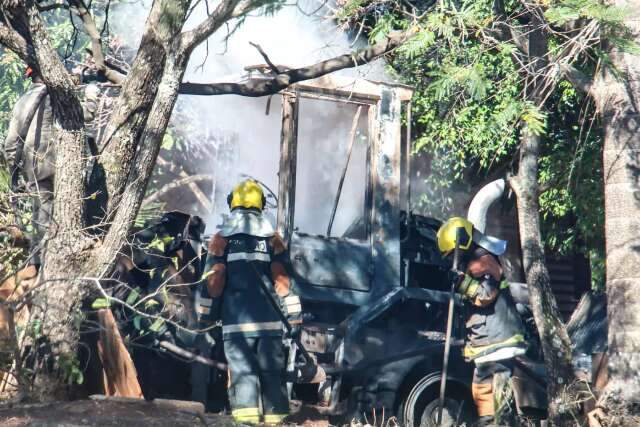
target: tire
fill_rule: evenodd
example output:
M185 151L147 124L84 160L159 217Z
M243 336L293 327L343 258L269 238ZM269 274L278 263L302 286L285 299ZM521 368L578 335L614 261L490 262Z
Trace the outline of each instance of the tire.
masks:
M465 421L463 418L461 403L453 399L445 399L445 404L443 408L441 427L454 427ZM434 427L438 426L437 421L439 406L439 398L428 403L422 413L420 420L420 427Z
M432 374L422 378L411 390L403 400L400 406L399 414L403 425L407 427L437 427L437 418L439 406L439 374ZM447 391L443 413L441 426L469 425L474 419L475 412L470 390L464 384L456 382L448 382Z

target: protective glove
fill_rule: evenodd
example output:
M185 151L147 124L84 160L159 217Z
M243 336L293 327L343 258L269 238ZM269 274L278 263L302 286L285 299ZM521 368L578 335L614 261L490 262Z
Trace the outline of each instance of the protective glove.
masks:
M288 319L290 324L298 324L302 323L302 309L301 302L299 297L295 295L290 295L283 298L283 306L284 312Z
M477 296L479 287L480 285L480 281L474 278L467 274L464 274L461 281L457 284L457 292L461 294L465 298L473 300Z

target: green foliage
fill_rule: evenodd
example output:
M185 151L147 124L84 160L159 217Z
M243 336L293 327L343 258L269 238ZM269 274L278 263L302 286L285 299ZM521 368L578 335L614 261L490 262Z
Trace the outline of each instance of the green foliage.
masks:
M84 375L78 357L74 354L62 354L57 359L57 363L62 375L63 380L68 384L77 384L81 385L84 381Z
M536 106L530 102L524 102L521 106L521 112L520 117L523 122L527 124L527 130L535 135L544 135L546 128L546 123L545 123L547 114L543 112Z
M598 0L563 0L553 3L545 12L545 16L548 21L555 24L565 24L571 21L575 21L582 18L595 20L602 24L609 25L621 25L627 13L625 8L619 7L604 3Z
M630 13L628 8L618 6L597 0L562 0L556 2L546 10L545 16L548 21L553 24L562 25L579 19L596 21L599 25L599 30L603 38L606 38L609 43L624 51L635 55L640 54L640 46L634 40L624 22L625 17Z
M373 24L369 36L372 43L394 30L414 28L417 34L397 50L389 62L389 71L397 78L415 88L412 113L414 140L413 154L427 158L428 170L422 171L424 192L414 207L424 213L442 218L463 211L459 195L466 200L470 191L469 184L485 180L487 175L505 174L516 164L521 128L542 137L544 150L540 165L540 183L544 190L539 198L543 224L543 236L548 250L560 254L580 252L590 255L594 271L594 283L602 279L598 274L602 259L604 214L601 160L601 127L592 104L567 82L560 82L542 109L526 100L521 63L516 60L518 49L514 43L498 39L490 33L496 18L491 0L465 0L441 3L407 14L401 2L376 3L357 0L341 10L342 19L361 22L367 10L376 10L365 17ZM562 0L547 3L546 17L554 26L578 19L595 20L619 46L635 49L625 33L623 10L594 0ZM522 2L504 1L506 14L515 26L521 26L518 17ZM567 38L551 36L550 50L560 50ZM586 69L595 67L589 58L581 58Z
M24 93L28 87L30 82L23 77L25 69L24 63L13 53L0 47L0 138L4 141L11 116L11 112L15 103L22 93Z
M424 212L439 217L448 216L455 208L455 198L448 196L452 187L464 187L463 183L471 171L483 173L502 163L513 153L518 141L515 123L526 119L534 130L544 130L544 117L520 99L521 86L516 64L512 61L513 45L503 43L489 50L475 34L477 27L491 19L491 9L486 2L474 2L466 1L456 10L440 10L430 14L417 28L417 35L400 48L390 63L390 69L398 78L416 89L413 104L413 128L418 131L413 150L415 154L428 154L431 158L430 172L425 179L426 193L418 205ZM384 30L389 31L389 22L397 22L391 19L382 19ZM395 29L402 28L401 24L395 23Z

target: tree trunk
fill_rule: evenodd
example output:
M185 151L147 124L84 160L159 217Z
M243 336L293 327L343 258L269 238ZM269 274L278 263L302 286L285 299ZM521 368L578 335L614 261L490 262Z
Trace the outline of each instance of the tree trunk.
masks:
M27 2L27 7L23 16L29 32L32 36L37 66L46 84L52 104L54 119L53 137L56 146L63 148L57 151L55 171L53 217L44 240L44 263L36 286L40 286L33 301L33 311L36 321L40 326L33 343L35 365L37 370L36 394L49 399L66 395L64 385L77 361L76 355L80 332L75 326L81 317L79 311L86 289L77 277L82 277L83 251L91 243L82 232L84 222L84 185L83 176L87 163L82 108L75 94L75 85L48 39L45 25L41 18L34 2ZM51 369L52 364L61 369Z
M568 387L572 385L575 381L571 360L571 344L565 327L559 316L557 304L550 286L550 277L545 262L544 249L541 236L538 195L538 163L540 152L541 137L528 131L527 125L523 125L521 132L519 171L517 177L511 179L512 186L516 192L520 235L525 275L529 290L529 297L542 347L547 375L549 380L547 389L550 420L556 425L564 425L570 418L564 407L566 403L561 400Z
M146 31L131 74L125 83L109 128L103 158L97 159L105 171L110 208L114 206L114 201L121 202L111 213L119 220L105 238L103 244L94 249L95 242L83 232L85 227L84 202L84 175L87 165L82 109L74 93L74 84L50 44L43 24L33 1L26 10L25 23L33 39L35 55L51 98L55 117L56 161L53 217L45 241L45 255L40 277L40 289L34 301L34 313L40 328L33 341L35 371L34 394L40 400L63 399L69 396L69 384L78 379L79 370L77 352L80 337L79 325L83 318L81 308L97 281L84 278L108 277L131 224L138 211L153 165L177 95L177 89L184 72L176 72L175 67L165 70L165 59L181 29L185 19L188 1L160 0L154 3L147 22ZM160 84L163 76L174 72L175 82L169 91ZM128 200L123 199L122 194L128 194ZM144 141L138 149L140 139Z
M105 148L99 162L106 176L106 191L108 195L107 218L111 217L119 207L119 203L129 177L129 172L134 160L139 141L145 128L149 113L153 105L163 73L166 57L176 39L180 35L190 1L182 0L159 0L154 2L148 17L138 52L123 86L122 91L114 107L114 112L109 121L105 134L104 140L99 143Z
M156 162L163 137L170 120L172 110L177 100L180 82L185 72L187 59L181 56L170 55L165 64L165 68L155 101L150 111L135 162L132 166L125 189L121 196L119 208L114 218L111 228L105 238L101 249L94 260L97 274L101 277L108 272L114 257L124 241L131 225L136 217L145 194L147 185Z
M604 407L613 416L640 412L640 291L640 250L637 242L640 236L640 116L638 97L640 93L640 57L613 50L610 53L613 64L621 76L610 70L605 71L592 91L603 120L604 130L603 162L605 202L606 276L606 288L608 304L608 341L609 381L604 396ZM640 41L640 0L616 2L627 9L626 21L636 41Z
M549 418L553 425L566 425L573 420L570 411L574 409L569 403L567 393L574 394L576 382L572 366L572 358L571 343L564 325L561 319L555 298L551 289L549 272L546 266L540 221L538 170L541 147L541 136L531 132L526 123L522 123L520 137L520 157L517 176L511 179L511 184L517 197L519 227L524 271L529 290L530 302L541 343L548 380L547 391ZM526 76L525 99L542 108L545 97L543 93L546 86L544 79L544 66L548 53L548 41L543 29L544 25L540 20L543 12L535 6L530 10L529 19L527 53L533 72Z

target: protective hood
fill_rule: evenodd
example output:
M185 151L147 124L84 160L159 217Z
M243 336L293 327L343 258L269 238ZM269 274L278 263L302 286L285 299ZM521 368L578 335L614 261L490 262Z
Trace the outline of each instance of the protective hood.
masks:
M506 241L499 239L495 237L486 235L478 230L474 229L473 232L473 241L479 246L497 256L501 256L505 253L507 245Z
M237 208L233 210L222 226L220 233L223 237L227 237L238 234L245 234L260 237L270 237L275 234L275 230L269 221L259 212Z

